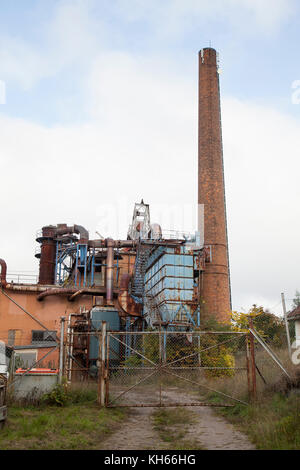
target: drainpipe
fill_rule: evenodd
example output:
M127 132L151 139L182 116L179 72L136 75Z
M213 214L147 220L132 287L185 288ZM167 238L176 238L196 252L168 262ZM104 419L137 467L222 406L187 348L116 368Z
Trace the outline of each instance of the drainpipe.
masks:
M107 252L106 273L106 298L107 304L113 304L113 284L114 262L114 240L108 238L106 242L107 246Z

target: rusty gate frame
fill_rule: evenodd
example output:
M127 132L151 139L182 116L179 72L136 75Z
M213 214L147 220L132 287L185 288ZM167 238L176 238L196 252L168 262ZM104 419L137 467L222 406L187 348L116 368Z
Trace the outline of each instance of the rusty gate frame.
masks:
M228 369L243 370L247 371L247 382L248 386L249 400L255 400L256 396L256 370L254 346L254 338L251 331L244 332L230 331L211 331L167 332L159 330L155 331L142 331L138 332L118 331L107 331L106 322L103 322L101 332L99 335L99 353L98 394L98 402L100 406L104 406L108 408L121 407L160 407L193 406L203 406L230 407L234 406L233 404L221 403L220 404L214 403L199 402L193 403L162 403L161 394L161 382L160 385L160 397L159 402L148 404L144 403L140 404L116 404L115 402L121 397L157 373L164 371L172 376L223 396L239 404L248 405L249 403L197 382L188 379L169 371L167 367L176 362L178 362L207 350L215 348L225 343L232 341L236 335L244 336L246 345L245 351L246 363L246 367L235 367L231 368L217 367L212 367L208 369ZM110 366L110 360L109 355L111 338L116 340L125 347L137 354L153 366L146 369L152 371L144 378L128 388L110 401L109 396L110 371L116 368ZM229 334L233 336L230 339L176 360L169 363L162 363L161 344L161 339L163 334L170 334L175 335L180 334L213 335L224 335ZM127 344L118 337L123 336L144 335L147 334L153 334L158 335L159 341L159 359L157 364ZM202 370L208 367L199 366L196 369ZM135 370L134 366L129 369Z

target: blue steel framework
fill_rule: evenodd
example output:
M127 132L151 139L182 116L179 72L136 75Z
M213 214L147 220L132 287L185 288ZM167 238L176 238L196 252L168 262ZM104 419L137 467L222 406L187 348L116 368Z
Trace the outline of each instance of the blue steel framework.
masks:
M74 278L69 281L76 287L91 287L95 285L95 274L97 268L105 268L107 263L101 261L100 263L96 261L97 257L104 250L89 247L85 244L76 243L76 241L71 240L67 243L61 240L57 240L56 245L56 257L55 276L56 284L60 285L64 285L69 279L70 275L74 274ZM118 248L116 248L115 253L116 262L114 265L114 269L116 269L116 282L119 283L119 261L120 253Z

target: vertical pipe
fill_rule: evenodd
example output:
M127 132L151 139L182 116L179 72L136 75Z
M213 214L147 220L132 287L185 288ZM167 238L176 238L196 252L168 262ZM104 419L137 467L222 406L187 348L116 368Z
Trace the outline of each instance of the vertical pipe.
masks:
M108 305L111 305L113 302L113 281L114 259L114 241L111 239L107 239L107 252L106 273L106 300Z
M5 287L7 283L6 280L7 267L6 262L2 259L0 259L1 275L1 281L0 285Z
M59 384L63 383L62 382L63 373L63 369L64 345L64 331L65 317L61 317L61 322L60 339L60 343L59 362Z
M54 240L55 236L55 227L51 226L47 226L42 228L42 236L37 238L37 239L41 244L40 264L39 273L39 284L44 285L51 285L55 284L55 278L56 256L56 241Z
M67 347L67 354L68 362L67 360L68 366L68 382L71 382L72 378L72 369L73 363L72 359L73 349L73 340L74 335L73 328L71 325L71 320L72 314L70 314L68 318L67 341L68 342Z

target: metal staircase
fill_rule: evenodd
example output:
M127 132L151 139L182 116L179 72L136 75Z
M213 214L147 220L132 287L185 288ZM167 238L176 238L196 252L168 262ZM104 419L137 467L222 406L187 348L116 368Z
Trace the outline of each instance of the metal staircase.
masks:
M148 293L148 294L145 295L144 303L146 312L145 319L149 326L153 327L154 326L158 326L163 324L164 322L163 320L164 316L161 310L161 306L158 306L157 301L157 299L152 295Z
M150 252L152 248L151 246L144 245L140 243L137 250L136 261L135 259L134 275L131 284L131 294L138 302L142 303L144 298L144 281L146 269L147 261L149 257Z

